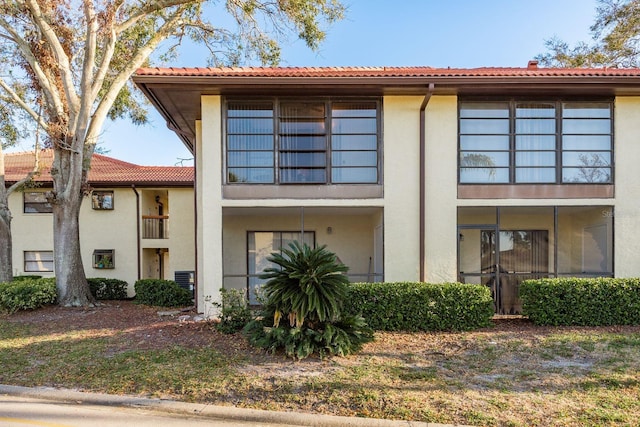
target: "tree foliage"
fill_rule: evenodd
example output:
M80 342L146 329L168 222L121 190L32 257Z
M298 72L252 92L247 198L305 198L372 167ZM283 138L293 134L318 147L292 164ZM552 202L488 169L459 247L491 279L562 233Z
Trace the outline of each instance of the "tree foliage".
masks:
M255 62L268 65L277 64L280 55L279 44L291 31L303 40L313 49L324 39L324 26L342 17L344 9L338 0L228 0L224 1L186 0L4 0L0 7L0 95L15 108L21 109L45 132L48 145L55 151L52 169L53 188L48 197L53 209L54 235L54 264L60 303L66 305L91 305L93 301L88 288L80 254L78 217L82 199L89 191L86 179L94 150L106 119L125 117L136 123L146 122L146 112L130 81L130 77L138 67L150 65L152 53L157 51L160 58L173 58L184 40L188 40L207 49L210 65L236 65ZM225 27L214 22L224 14L231 17L231 24Z
M640 63L640 0L598 0L595 23L590 27L593 43L581 42L572 47L564 41L556 37L550 39L545 42L548 52L536 57L542 65L557 67L575 67L579 68L600 67L612 67L623 68L638 67Z

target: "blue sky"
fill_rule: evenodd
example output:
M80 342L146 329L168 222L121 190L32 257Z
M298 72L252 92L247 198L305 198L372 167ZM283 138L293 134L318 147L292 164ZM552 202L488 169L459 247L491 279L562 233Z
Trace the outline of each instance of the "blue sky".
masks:
M317 53L310 51L302 42L291 40L282 45L282 66L421 66L470 68L488 66L507 66L525 67L530 59L545 51L544 41L556 36L571 44L581 41L591 41L589 29L595 18L596 0L342 0L348 9L346 18L330 27L327 38ZM122 160L144 165L172 165L191 156L174 133L167 129L161 117L152 109L150 124L138 128L124 121L106 123L102 137L102 147L109 151L108 155ZM205 66L204 53L191 48L182 51L178 60L165 66Z

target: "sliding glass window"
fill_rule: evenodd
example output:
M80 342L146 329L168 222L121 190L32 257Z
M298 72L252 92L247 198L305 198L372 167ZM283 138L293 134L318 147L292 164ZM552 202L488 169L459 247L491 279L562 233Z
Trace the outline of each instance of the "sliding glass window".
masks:
M461 184L474 183L493 184L520 183L530 184L537 183L557 184L564 183L612 183L612 171L613 145L612 102L602 102L522 101L512 100L507 101L461 101L459 113L459 180Z
M338 184L379 183L379 100L357 100L351 101L324 99L308 100L274 99L270 101L228 101L226 112L227 183L286 184Z

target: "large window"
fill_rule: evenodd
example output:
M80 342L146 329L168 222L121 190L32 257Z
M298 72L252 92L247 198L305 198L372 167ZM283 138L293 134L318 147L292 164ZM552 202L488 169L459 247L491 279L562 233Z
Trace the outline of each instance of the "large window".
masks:
M53 272L54 268L53 251L24 251L24 272Z
M459 180L460 184L473 183L611 183L613 179L612 170L612 104L608 102L529 102L513 101L464 101L460 103L459 120Z
M352 101L318 100L277 100L263 102L231 101L227 103L226 133L227 143L227 183L297 184L352 183L378 183L378 147L379 133L378 128L379 102L374 100Z

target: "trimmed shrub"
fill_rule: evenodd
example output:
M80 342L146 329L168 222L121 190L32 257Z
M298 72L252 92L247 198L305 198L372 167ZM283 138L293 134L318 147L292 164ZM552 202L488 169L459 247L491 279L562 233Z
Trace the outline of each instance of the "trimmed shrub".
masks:
M22 276L17 276L13 277L13 281L33 280L39 279L43 277L40 275L20 275Z
M522 301L523 313L534 323L538 325L568 325L591 326L620 325L640 325L640 278L556 278L523 281L520 286L520 297Z
M395 283L356 283L349 285L343 311L352 314L361 314L372 329L383 331L429 331L452 330L468 330L490 326L494 314L493 301L488 287L480 285L453 283L434 284L415 282L399 282Z
M180 307L189 306L193 304L191 292L179 286L176 282L171 280L149 279L143 279L136 282L134 286L136 294L135 298L135 302L142 304L153 306L170 307Z
M103 278L87 278L91 293L97 300L122 300L127 299L127 293L128 283L125 281L117 279Z
M7 283L0 283L0 309L9 313L15 312L19 310L32 310L47 305L56 303L57 297L55 278L42 278L38 279L22 279Z

